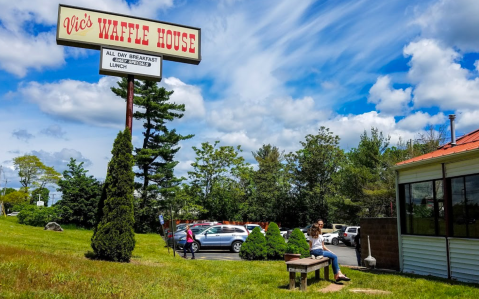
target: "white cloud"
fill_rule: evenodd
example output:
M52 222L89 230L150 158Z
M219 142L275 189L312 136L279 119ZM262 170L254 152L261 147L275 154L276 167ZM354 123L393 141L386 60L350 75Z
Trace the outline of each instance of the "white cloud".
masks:
M429 39L425 39L411 43L404 48L404 55L411 56L410 67L408 77L414 85L414 106L416 109L426 107L438 107L445 110L454 110L460 108L464 108L475 109L479 108L479 78L468 79L472 76L467 69L461 68L460 64L456 62L461 56L451 48L440 46L437 41Z
M195 86L186 84L180 80L174 77L164 78L164 85L167 90L174 90L174 94L170 97L170 101L174 102L178 104L185 104L185 109L184 116L181 121L187 121L192 119L196 119L204 117L206 113L204 105L204 101L201 92L200 88Z
M36 36L29 35L23 32L13 32L0 28L0 68L1 68L19 77L25 76L28 69L32 69L41 70L46 67L58 67L64 63L64 55L62 47L57 46L55 42L55 34L51 32L42 33Z
M393 89L391 86L391 80L389 76L382 76L377 79L376 83L372 86L369 92L368 102L376 104L376 109L380 111L385 114L398 115L405 115L408 111L408 104L411 100L411 88L409 87L405 89Z
M66 132L64 131L63 130L61 126L57 124L53 124L55 125L50 125L50 126L46 128L41 130L40 133L45 135L50 136L55 138L64 139L65 137Z
M435 3L420 16L418 18L416 22L421 25L423 31L422 35L427 38L431 38L439 39L444 42L449 46L457 47L465 52L472 51L476 52L479 51L479 31L476 29L479 28L479 2L475 0L440 0Z
M419 111L410 115L401 120L397 123L397 127L400 129L406 130L414 132L427 126L427 125L431 125L444 124L447 119L446 117L442 112L432 116L428 113Z
M38 105L43 112L58 118L73 121L82 122L99 126L103 126L121 128L121 124L124 123L126 107L125 101L111 92L110 87L115 85L118 79L115 77L102 77L98 83L90 83L72 80L63 80L59 82L42 84L35 82L31 82L19 88L19 93L26 99Z
M270 103L271 107L270 115L282 123L287 127L295 127L308 124L314 121L326 120L329 115L330 111L318 110L315 107L315 100L311 97L305 97L305 98L294 100L291 98L279 98L274 100Z

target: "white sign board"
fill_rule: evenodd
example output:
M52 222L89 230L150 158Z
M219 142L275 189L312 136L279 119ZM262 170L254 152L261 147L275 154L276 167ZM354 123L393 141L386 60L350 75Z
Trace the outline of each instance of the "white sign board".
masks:
M134 75L136 79L143 79L157 81L161 81L162 71L162 56L158 55L151 55L134 52L102 47L101 51L100 70L100 74L116 76L121 76Z
M159 220L161 225L165 224L164 223L163 215L159 215Z
M44 201L37 201L37 206L44 206Z

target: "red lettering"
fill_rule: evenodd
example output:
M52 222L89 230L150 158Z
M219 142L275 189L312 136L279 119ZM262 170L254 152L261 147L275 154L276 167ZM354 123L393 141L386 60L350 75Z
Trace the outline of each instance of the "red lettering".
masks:
M190 53L195 53L195 49L194 45L195 39L196 38L194 34L189 34L190 40L189 54Z
M167 30L166 35L166 47L167 49L171 49L172 47L172 32L171 30Z
M160 48L164 48L165 46L164 41L165 29L158 28L158 38L157 47Z
M128 23L128 25L129 33L127 42L130 43L131 43L132 28L133 30L134 28L134 24L132 23Z
M100 31L99 34L99 38L101 38L108 39L108 35L111 23L111 20L103 19L102 21L102 18L98 18L99 27ZM108 28L106 28L106 24L108 23ZM101 25L101 24L103 23L103 29Z
M147 39L147 34L145 33L149 32L149 26L143 25L143 34L142 45L144 45L148 46L149 41Z
M63 26L65 29L68 35L70 35L73 31L77 32L80 30L78 29L83 30L92 26L92 23L89 16L86 13L85 16L80 22L79 17L73 16L71 18L67 17L64 19Z
M125 22L121 22L122 33L121 34L120 41L122 42L124 41L124 37L123 36L125 32L124 28L125 30L127 27L127 23Z
M182 34L182 46L181 48L183 52L186 52L187 50L187 40L186 40L188 36L186 32L185 32L183 33Z
M174 37L173 46L174 46L174 50L177 51L179 50L180 37L181 33L178 31L174 31L173 33Z
M141 38L138 38L139 24L137 24L135 25L136 31L135 45L136 44L140 44L141 40Z
M117 31L118 21L114 20L116 21L113 21L113 25L112 34L110 36L110 40L114 40L118 41L119 37Z

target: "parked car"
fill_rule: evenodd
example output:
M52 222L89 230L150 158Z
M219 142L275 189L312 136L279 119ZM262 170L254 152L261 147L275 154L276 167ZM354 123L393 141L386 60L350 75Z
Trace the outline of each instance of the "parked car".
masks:
M6 215L8 216L16 216L20 213L18 212L12 212L8 214Z
M342 227L339 236L339 240L343 242L345 245L350 246L354 245L354 238L357 234L357 230L361 227L357 226L348 226L346 227Z
M338 245L340 241L339 240L339 236L340 230L337 230L337 231L329 233L323 234L324 240L324 242L330 244L334 245Z
M197 253L200 249L213 248L229 248L232 252L239 253L242 243L245 241L249 234L245 228L245 227L237 225L215 225L197 234L196 235L196 239L192 245L192 250ZM184 247L184 243L186 240L186 236L180 238L180 242Z
M328 223L324 225L321 231L323 235L325 234L334 232L339 230L344 226L348 226L345 224L328 224Z
M293 229L289 229L285 235L283 236L287 239L289 239L289 238L291 234L294 229L293 227ZM302 229L300 228L299 228L300 230Z
M256 224L246 224L245 226L248 230L250 234L252 232L254 228L259 227L262 234L265 235L266 233L265 231L260 225Z

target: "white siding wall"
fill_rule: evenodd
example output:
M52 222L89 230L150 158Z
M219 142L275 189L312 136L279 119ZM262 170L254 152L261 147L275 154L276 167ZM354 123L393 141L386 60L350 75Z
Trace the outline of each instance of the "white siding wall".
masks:
M446 278L448 277L447 268L447 264L446 241L445 237L434 237L416 236L402 235L402 248L403 272L424 275L431 275Z
M449 241L450 256L451 278L456 279L462 281L470 282L479 283L479 240L470 239L466 239L450 238Z
M435 179L442 179L442 164L436 164L431 166L423 166L423 167L404 170L399 170L399 184L423 181Z
M470 159L462 161L451 163L446 164L446 176L448 177L452 177L471 174L479 173L479 158L474 158L476 159Z

